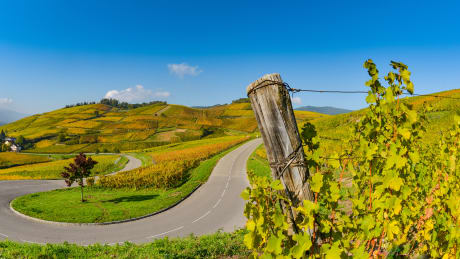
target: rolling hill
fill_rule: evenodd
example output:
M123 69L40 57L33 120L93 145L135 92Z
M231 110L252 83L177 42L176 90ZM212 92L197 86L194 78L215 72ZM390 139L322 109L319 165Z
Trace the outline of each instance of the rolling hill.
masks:
M6 130L10 136L23 136L29 141L35 144L35 148L27 151L34 152L53 153L109 151L142 149L176 142L229 135L253 133L258 129L250 103L236 103L203 109L191 108L186 106L158 103L133 109L122 109L103 104L95 104L69 107L42 114L34 115L0 127L0 129ZM306 121L329 116L305 111L295 111L300 123Z
M426 144L431 144L435 143L440 139L441 133L451 127L454 123L454 118L455 114L460 115L460 89L455 89L447 91L432 94L440 97L425 96L407 97L400 100L411 105L420 112L424 106L432 108L426 114L428 120L424 123L427 132L423 140ZM321 137L321 144L327 153L341 148L341 139L347 137L350 133L348 129L362 117L366 113L367 108L349 113L336 115L325 118L319 118L312 121L315 126L319 136Z
M159 103L126 110L103 104L84 105L61 109L42 114L33 115L0 127L0 129L6 130L10 136L16 136L22 135L36 146L30 152L54 153L139 150L167 144L192 140L230 135L250 134L257 131L257 126L250 103L243 102L204 108L194 108L178 105ZM306 111L295 111L299 129L307 120L315 125L319 135L324 138L323 145L326 150L336 150L340 145L340 140L349 134L348 128L358 120L367 110L363 109L344 114L328 115ZM426 142L435 142L439 137L441 132L452 125L454 114L460 114L460 101L456 99L425 96L403 98L401 100L413 105L418 110L422 109L424 104L431 106L432 110L427 113L428 120L426 124L427 132ZM460 88L438 93L434 95L449 97L460 98Z

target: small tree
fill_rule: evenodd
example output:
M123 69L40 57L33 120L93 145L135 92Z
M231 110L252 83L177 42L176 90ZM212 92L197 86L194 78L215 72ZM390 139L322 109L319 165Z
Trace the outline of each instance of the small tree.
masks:
M0 141L2 141L3 143L3 141L6 137L6 135L4 131L2 130L1 129L0 136Z
M69 167L64 167L65 171L60 174L64 178L67 185L69 188L76 181L81 188L81 201L84 202L83 194L84 182L84 178L85 178L91 175L91 171L97 163L91 157L87 158L85 154L81 153L75 157L74 162L69 164Z
M25 143L26 142L24 137L21 135L17 138L16 142L18 145L23 146Z
M62 143L65 142L66 138L66 135L64 133L60 133L58 136L58 142Z

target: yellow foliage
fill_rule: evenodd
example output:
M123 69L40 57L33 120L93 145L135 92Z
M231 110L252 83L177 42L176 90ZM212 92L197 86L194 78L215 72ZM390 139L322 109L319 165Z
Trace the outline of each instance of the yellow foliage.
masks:
M127 122L135 122L141 120L153 120L157 119L156 116L152 115L135 115L127 117L122 121Z
M35 146L38 148L42 148L54 145L55 143L55 141L50 140L46 139L44 140L42 140L36 143Z
M226 116L242 117L240 116L248 117L253 117L254 115L253 111L251 110L240 110L226 109L223 115Z
M57 125L63 126L67 126L67 124L71 123L76 121L78 119L67 119L60 121Z
M18 165L30 164L35 163L46 162L50 160L45 156L33 155L10 152L3 152L1 153L0 154L0 167Z
M94 120L101 121L111 121L116 122L121 120L122 118L123 120L123 117L111 116L101 116L103 117L99 117Z
M58 133L59 132L58 129L49 129L45 130L40 130L35 132L31 134L27 134L27 138L30 139L32 139L42 137L48 135L54 135Z
M101 125L101 123L96 121L88 120L81 120L83 121L79 121L71 123L66 126L70 127L83 128L88 129L97 127Z
M68 128L67 133L70 134L75 134L79 135L81 134L85 134L86 130L81 128Z
M257 155L262 158L267 159L267 155L266 150L264 146L259 146L261 147L257 148L256 153L255 151L256 155Z
M73 157L72 159L68 159L49 162L31 164L29 165L17 166L5 169L0 169L0 180L18 180L25 179L23 180L32 179L54 179L61 178L60 174L64 169L64 167L69 165L73 161ZM93 174L104 173L106 169L113 165L114 161L118 159L119 155L102 156L92 156L93 159L99 163L92 169ZM42 158L47 159L47 157L45 156Z

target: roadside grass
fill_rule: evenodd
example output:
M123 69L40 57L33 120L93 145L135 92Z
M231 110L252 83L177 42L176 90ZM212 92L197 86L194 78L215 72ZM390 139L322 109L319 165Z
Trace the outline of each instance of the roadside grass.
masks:
M16 198L12 203L13 208L22 213L37 218L52 221L75 223L96 223L122 220L144 216L168 207L178 202L188 195L196 188L207 181L213 169L219 160L224 156L241 145L239 144L206 160L201 162L199 166L191 170L190 179L178 187L170 189L146 189L138 190L123 188L125 189L113 189L97 187L89 187L85 188L85 198L87 201L83 203L80 202L80 191L79 187L73 188L61 189L45 192L30 194Z
M140 160L142 164L142 168L143 167L153 164L154 162L151 156L145 153L137 152L139 153L126 153Z
M267 161L266 156L265 154L265 158L263 154L265 153L265 148L263 144L262 144L252 153L247 162L247 167L248 171L253 171L256 176L265 177L271 177L271 171L268 160Z
M60 173L64 170L62 169L74 160L72 159L66 159L49 162L41 163L12 167L5 169L0 169L0 180L16 180L39 179L61 179ZM118 155L93 155L92 158L98 162L92 171L94 175L107 174L117 171L123 168L129 160L125 157L121 157Z
M97 244L88 246L81 246L67 243L59 244L50 244L44 245L14 242L10 241L0 241L0 258L10 259L23 258L56 258L60 259L75 258L98 258L107 259L118 258L122 259L127 258L180 258L247 258L250 252L243 243L243 239L246 232L240 230L233 233L218 232L213 234L197 237L192 235L184 238L176 238L170 239L166 237L147 244L138 245L130 243L125 243L121 245L110 246Z

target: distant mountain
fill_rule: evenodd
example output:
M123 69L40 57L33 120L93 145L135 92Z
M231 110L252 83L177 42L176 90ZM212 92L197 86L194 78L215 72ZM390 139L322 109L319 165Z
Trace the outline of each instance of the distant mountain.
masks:
M304 111L308 111L315 112L323 114L333 115L347 113L352 112L352 110L350 110L339 108L328 106L321 107L315 106L305 106L297 108L294 110Z
M16 121L22 118L29 116L28 114L25 114L14 111L8 109L0 108L0 125L1 125Z

